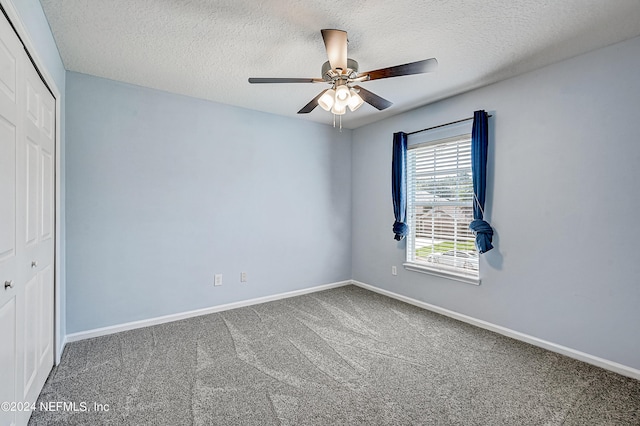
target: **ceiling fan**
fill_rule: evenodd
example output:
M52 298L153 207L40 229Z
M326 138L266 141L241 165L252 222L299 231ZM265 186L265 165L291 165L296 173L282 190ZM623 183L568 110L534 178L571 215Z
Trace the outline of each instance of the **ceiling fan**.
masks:
M435 71L438 65L437 59L433 58L396 66L389 67L362 73L358 73L358 63L354 60L347 57L347 31L333 29L323 29L321 31L329 60L322 65L322 78L249 78L248 82L253 84L272 83L329 83L332 86L319 94L300 110L298 114L310 113L318 104L325 110L341 116L346 113L347 106L351 111L357 110L365 101L379 110L383 110L391 106L391 102L361 87L358 83L371 80L417 74Z

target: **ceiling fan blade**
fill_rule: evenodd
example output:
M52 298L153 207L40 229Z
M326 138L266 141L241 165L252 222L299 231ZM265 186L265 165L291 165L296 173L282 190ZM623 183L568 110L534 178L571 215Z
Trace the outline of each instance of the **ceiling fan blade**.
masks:
M348 43L346 31L331 29L323 29L321 32L325 45L329 62L333 70L339 69L346 70L347 68L347 45Z
M249 78L248 80L250 84L273 83L313 83L324 82L324 80L317 78Z
M301 109L298 112L298 114L304 114L309 113L314 110L318 103L319 98L328 90L325 90L320 93L306 105Z
M434 58L424 60L405 64L371 71L359 74L358 77L369 75L369 80L371 80L401 76L425 73L435 71L438 66L438 61Z
M365 89L360 86L354 86L355 89L359 90L358 94L363 100L373 106L379 110L383 110L393 105L392 102L389 101Z

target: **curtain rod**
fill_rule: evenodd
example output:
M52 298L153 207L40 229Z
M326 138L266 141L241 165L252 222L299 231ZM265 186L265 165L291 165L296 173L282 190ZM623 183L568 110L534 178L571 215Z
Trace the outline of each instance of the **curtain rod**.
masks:
M466 118L435 126L407 133L407 135L410 135L426 131L432 130L438 128L443 127L462 122L470 120L473 120L474 117L468 117L470 118ZM487 117L492 117L492 115L487 115Z

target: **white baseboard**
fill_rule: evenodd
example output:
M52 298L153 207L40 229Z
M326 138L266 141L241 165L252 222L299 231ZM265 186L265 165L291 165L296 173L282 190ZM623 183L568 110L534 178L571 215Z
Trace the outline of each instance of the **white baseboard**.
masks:
M334 288L351 284L351 280L347 280L283 293L251 299L194 310L126 323L84 331L68 334L65 337L64 344L95 337L107 335L129 330L151 326L184 319L229 310L277 300L284 299Z
M602 368L625 376L640 380L640 370L541 339L453 311L358 281L348 280L257 298L190 311L126 323L68 334L64 338L60 354L67 343L165 323L179 320L253 305L302 295L339 287L351 284L410 304L427 310L453 318L487 330L549 350Z
M352 284L365 289L399 300L424 309L456 319L484 329L552 351L602 368L625 376L640 380L640 370L598 357L570 348L547 341L519 332L453 311L415 299L370 285L358 281L352 280Z
M55 355L55 366L57 366L60 364L62 356L63 353L67 342L67 337L66 335L62 337L62 341L60 346L56 352Z

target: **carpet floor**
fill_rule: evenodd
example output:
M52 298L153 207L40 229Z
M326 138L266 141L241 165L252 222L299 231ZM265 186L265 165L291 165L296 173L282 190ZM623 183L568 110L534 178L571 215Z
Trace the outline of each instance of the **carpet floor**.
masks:
M71 343L66 346L61 364L52 371L37 403L64 402L75 405L33 412L30 425L192 425L603 425L640 425L640 382L353 286L347 286L316 293Z

